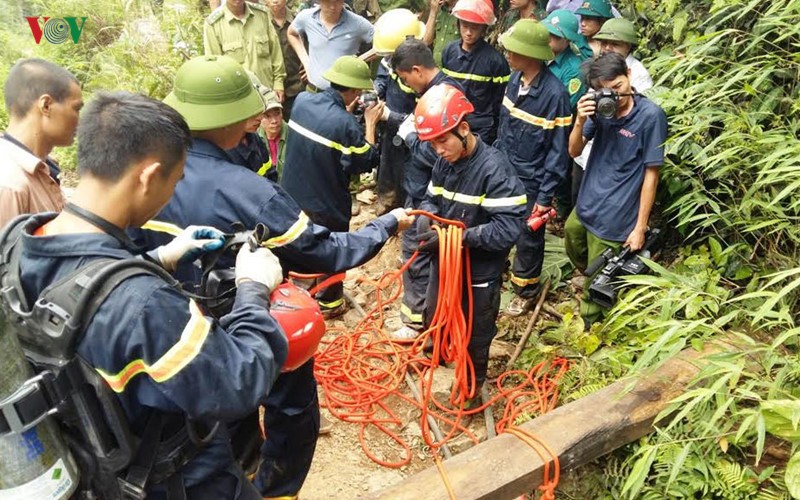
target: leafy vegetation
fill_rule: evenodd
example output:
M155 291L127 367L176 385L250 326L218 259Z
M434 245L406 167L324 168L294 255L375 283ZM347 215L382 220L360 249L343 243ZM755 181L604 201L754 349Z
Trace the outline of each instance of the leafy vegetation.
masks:
M800 46L800 2L791 0L738 2L722 0L671 2L625 1L623 11L642 25L645 37L638 53L658 83L651 95L668 112L670 127L667 162L662 171L659 201L664 223L680 246L672 262L651 265L653 274L628 278L629 288L605 322L584 333L569 314L543 334L522 359L530 363L555 352L575 358L570 377L565 378L564 399L569 401L621 377L647 372L685 348L700 349L708 341L723 339L739 347L715 356L689 389L662 413L658 431L597 464L603 474L597 486L607 498L800 498L800 455L793 453L800 440L799 361L797 347L800 277L800 171L798 50Z
M144 0L52 0L9 0L9 8L0 9L0 47L0 81L5 81L8 71L15 61L24 57L40 57L59 64L73 72L82 84L85 101L97 90L127 90L141 92L162 99L170 90L175 71L186 59L202 52L202 24L205 13L199 9L200 2L171 2L157 16L150 1ZM87 17L78 44L68 39L64 44L51 44L43 40L37 45L23 16L68 16ZM74 147L53 151L65 169L75 170ZM8 118L4 107L0 107L0 129L5 128Z
M660 430L595 464L603 474L592 479L592 497L600 490L606 498L685 498L760 499L800 498L800 455L794 453L800 440L800 354L798 350L800 299L800 104L800 0L628 0L614 3L640 26L643 42L637 52L658 83L650 95L668 111L671 133L659 191L660 224L672 232L668 250L649 276L630 277L627 291L605 322L585 331L570 302L557 305L564 318L547 324L519 359L524 366L558 354L572 360L561 390L563 402L575 400L624 377L652 370L677 352L723 338L743 348L715 356L687 392L663 412ZM156 16L149 1L10 0L0 14L0 82L16 58L34 56L48 58L72 70L84 85L86 99L98 89L133 89L160 98L168 92L176 67L200 50L203 14L196 1L167 1L162 13ZM88 16L79 44L35 44L21 15ZM548 239L546 273L558 284L571 274L556 239ZM71 150L57 152L65 168L75 167ZM8 119L0 108L0 128Z

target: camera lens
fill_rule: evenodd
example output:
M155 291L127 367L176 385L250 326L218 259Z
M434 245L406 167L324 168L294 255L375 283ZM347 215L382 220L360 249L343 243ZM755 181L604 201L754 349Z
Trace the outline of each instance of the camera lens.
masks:
M617 109L617 104L616 100L610 97L601 97L597 102L596 111L598 115L602 117L607 119L612 118L615 116Z

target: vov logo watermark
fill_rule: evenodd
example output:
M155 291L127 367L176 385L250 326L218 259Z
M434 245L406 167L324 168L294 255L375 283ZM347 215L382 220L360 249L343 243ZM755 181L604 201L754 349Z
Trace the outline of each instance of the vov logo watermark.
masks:
M52 44L62 44L70 37L75 45L77 44L82 33L87 17L60 17L53 18L42 16L26 17L36 44L39 45L43 37L48 42Z

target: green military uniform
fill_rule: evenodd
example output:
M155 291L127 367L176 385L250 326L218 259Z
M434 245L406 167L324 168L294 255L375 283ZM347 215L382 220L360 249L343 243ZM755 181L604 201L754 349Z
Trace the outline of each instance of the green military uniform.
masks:
M260 5L246 2L244 17L240 21L224 4L209 15L204 26L204 46L206 54L224 55L230 57L255 74L262 84L283 92L286 73L282 52L277 33L272 25L271 16L267 8Z
M581 68L582 58L575 53L572 49L568 48L556 56L555 59L549 62L548 66L552 73L565 85L570 96L571 109L575 109L578 101L585 91L585 87L581 78Z
M379 18L382 13L382 9L379 0L352 0L352 8L353 12L365 18L374 23Z
M284 59L286 76L284 83L285 96L288 98L294 97L304 89L304 85L300 78L300 70L302 66L299 58L294 50L290 45L288 41L288 29L294 19L294 13L287 8L284 24L279 28L272 17L272 23L278 37Z
M435 22L435 37L433 43L433 53L436 64L440 67L442 66L442 54L445 47L451 42L460 38L460 34L458 26L458 21L451 11L451 7L446 5L442 5L437 12Z
M378 0L382 12L384 13L390 10L401 8L407 9L415 13L422 12L426 10L428 2L421 0Z
M491 31L488 36L488 42L495 46L498 46L497 41L500 35L501 35L510 29L521 17L519 9L508 9L496 25ZM534 0L534 7L529 18L537 20L541 20L545 18L547 14L545 8L547 1Z

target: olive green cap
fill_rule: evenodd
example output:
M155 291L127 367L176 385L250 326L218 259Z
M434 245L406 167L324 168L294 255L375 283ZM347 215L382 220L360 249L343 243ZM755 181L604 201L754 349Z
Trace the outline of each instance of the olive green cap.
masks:
M614 18L606 21L598 32L592 37L596 40L617 41L627 43L633 46L638 45L639 39L634 24L627 19L619 18Z
M346 88L353 89L373 89L373 84L370 69L367 63L355 56L347 55L338 58L328 70L321 76L328 81Z
M199 131L217 129L242 121L264 112L264 101L254 87L244 68L234 60L225 56L208 55L190 59L177 70L173 91L164 99L165 103L178 111L185 119L192 131Z
M610 19L614 17L609 0L586 0L581 5L574 13L580 16L586 16Z
M512 27L500 36L500 41L504 49L511 52L535 59L545 61L551 60L555 57L553 52L549 45L550 34L546 27L536 20L530 19L521 19L515 23Z

